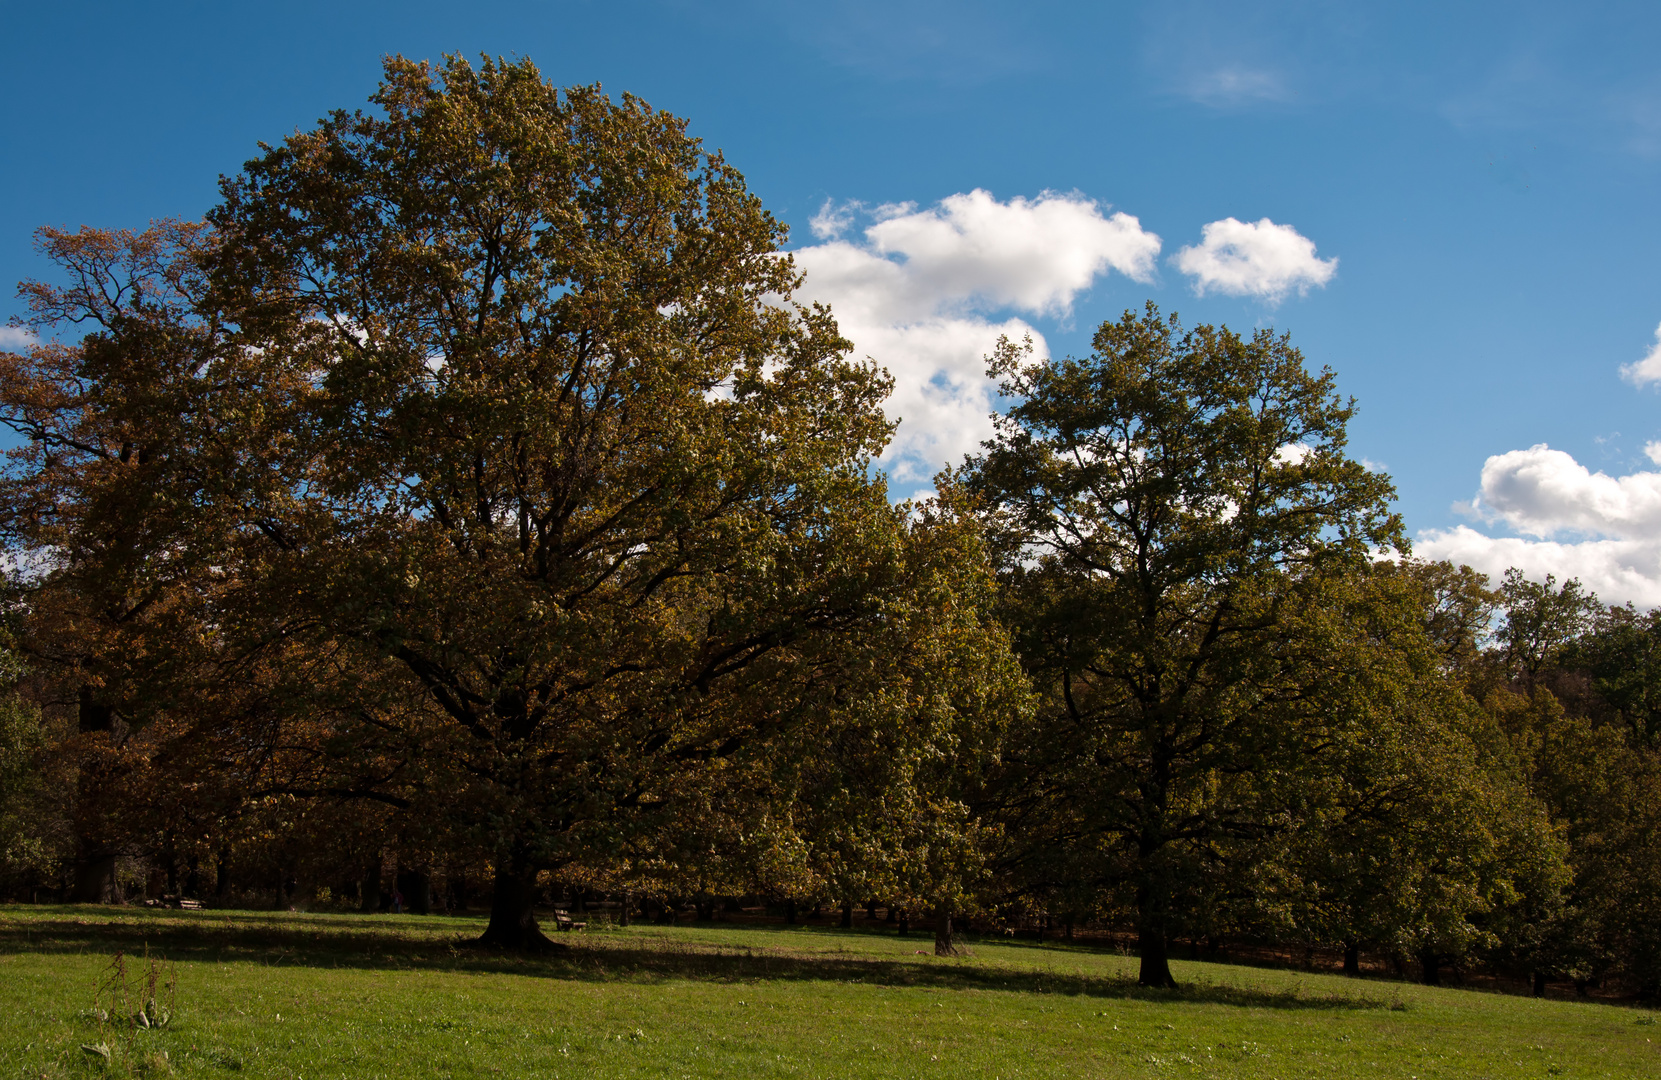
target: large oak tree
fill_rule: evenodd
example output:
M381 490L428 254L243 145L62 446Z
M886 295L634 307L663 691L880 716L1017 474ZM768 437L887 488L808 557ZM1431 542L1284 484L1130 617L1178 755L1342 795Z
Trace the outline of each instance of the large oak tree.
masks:
M822 746L893 748L915 757L984 713L985 679L1015 679L973 576L973 530L912 520L869 467L890 432L879 408L889 381L872 363L851 363L829 311L791 302L797 272L778 248L786 233L718 154L705 152L680 119L594 87L553 88L531 64L390 61L370 111L337 113L265 152L228 180L207 225L153 238L84 233L77 243L127 252L141 279L172 284L160 307L122 292L120 274L95 274L91 291L37 289L42 331L92 316L99 330L82 345L45 345L6 360L6 413L31 442L14 460L8 496L14 546L33 549L43 588L62 582L121 627L142 603L150 644L186 642L166 703L213 714L213 729L256 761L263 793L372 798L442 820L449 842L489 853L496 877L487 942L518 948L542 943L531 904L541 871L686 850L718 812L735 825L737 850L803 848L801 815L777 804ZM90 693L105 699L143 667L135 652L72 633ZM111 477L144 528L84 530L91 517L38 508L87 505ZM99 410L138 388L156 400L116 417ZM979 656L945 668L922 657Z

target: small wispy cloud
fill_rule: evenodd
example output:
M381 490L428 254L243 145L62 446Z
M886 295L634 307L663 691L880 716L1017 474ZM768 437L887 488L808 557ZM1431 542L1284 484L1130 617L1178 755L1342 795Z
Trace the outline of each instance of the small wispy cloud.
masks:
M6 325L0 325L0 349L20 349L36 344L39 340L34 333L26 328Z
M1185 95L1198 103L1214 107L1225 107L1289 101L1293 96L1285 79L1279 72L1270 69L1231 64L1223 67L1192 73L1183 88Z
M826 199L820 210L808 221L814 236L822 240L836 240L853 224L859 204L853 201L837 204L833 199Z
M866 78L888 82L918 80L947 85L979 85L1008 74L1037 70L1047 53L1042 36L1033 31L1044 24L1019 6L984 0L848 0L834 4L749 4L751 18L773 23L801 45L831 63L862 72ZM702 18L723 27L732 14L707 4Z

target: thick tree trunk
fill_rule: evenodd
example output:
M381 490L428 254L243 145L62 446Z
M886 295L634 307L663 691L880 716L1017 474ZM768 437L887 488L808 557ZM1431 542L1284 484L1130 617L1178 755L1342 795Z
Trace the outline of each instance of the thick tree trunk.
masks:
M899 936L909 936L909 912L902 910L898 916L898 928L897 932Z
M943 905L937 910L935 918L935 935L934 952L936 956L952 957L962 955L965 951L954 943L951 909Z
M844 901L841 906L839 926L844 929L851 929L853 921L853 905L852 901Z
M382 857L378 852L366 867L360 887L360 912L367 914L377 913L380 909L381 897Z
M1420 953L1420 958L1423 984L1429 986L1440 986L1440 972L1441 956L1433 951L1425 950Z
M1139 948L1140 962L1138 983L1142 986L1173 990L1177 986L1169 967L1168 944L1163 921L1144 921L1139 930Z
M534 912L536 870L514 860L503 860L496 868L490 916L486 929L478 940L478 944L517 951L543 951L559 947L540 931Z
M867 921L875 921L876 917L876 911L878 904L876 900L872 899L866 901L864 906Z
M73 896L74 902L81 903L110 904L120 902L116 872L116 853L95 849L80 860L76 867Z
M795 925L797 920L797 906L795 900L791 899L786 901L784 906L785 912L785 921L787 925Z
M1171 889L1157 861L1162 845L1161 832L1150 824L1145 829L1138 849L1144 874L1137 890L1138 921L1139 985L1158 989L1174 989L1177 985L1170 971L1168 950L1170 938L1169 914Z
M398 889L403 893L406 913L425 915L431 914L431 878L425 871L411 869L399 874Z
M1544 972L1537 971L1533 973L1533 996L1537 998L1544 998L1547 984L1547 978Z
M1343 962L1343 973L1347 976L1356 977L1360 976L1359 959L1359 947L1357 943L1352 941L1346 941L1344 945Z
M632 902L632 894L628 891L623 891L621 898L618 922L619 927L629 927Z
M71 895L72 902L107 904L120 902L116 872L116 852L112 850L107 838L83 833L76 838L80 855L75 863ZM83 734L108 733L113 732L114 712L112 707L96 699L92 685L82 685L79 690L78 730ZM96 801L113 779L112 766L102 757L95 755L84 760L76 793L83 804Z

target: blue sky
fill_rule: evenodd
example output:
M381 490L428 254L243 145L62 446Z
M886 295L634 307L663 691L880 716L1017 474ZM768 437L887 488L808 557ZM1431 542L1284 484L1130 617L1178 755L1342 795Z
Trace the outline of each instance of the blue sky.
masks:
M140 226L152 216L197 216L212 204L216 176L329 109L364 102L386 53L436 59L444 51L528 56L557 84L598 81L690 118L693 130L743 170L768 207L791 225L810 283L845 311L859 346L909 379L902 443L890 463L900 488L925 486L933 455L953 452L976 433L979 343L1002 327L1031 327L1052 352L1083 352L1095 324L1149 298L1189 320L1282 327L1360 403L1352 448L1393 475L1419 553L1456 557L1495 574L1507 565L1582 577L1607 598L1661 605L1661 353L1646 367L1661 319L1655 256L1661 236L1661 6L1644 4L1046 3L353 3L0 5L0 279L44 273L29 240L38 225Z

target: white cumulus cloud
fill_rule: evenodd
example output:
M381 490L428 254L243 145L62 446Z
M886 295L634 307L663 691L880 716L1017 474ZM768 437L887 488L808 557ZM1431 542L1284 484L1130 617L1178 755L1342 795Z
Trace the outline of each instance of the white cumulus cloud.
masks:
M1642 359L1621 368L1622 377L1641 387L1661 380L1661 325L1655 331L1656 342Z
M1661 608L1661 471L1641 470L1617 477L1587 469L1569 454L1542 444L1489 457L1482 468L1479 497L1465 509L1522 535L1518 537L1493 537L1469 526L1423 531L1416 538L1415 551L1419 556L1465 563L1494 577L1515 566L1536 581L1551 573L1561 580L1576 578L1608 602ZM1657 326L1654 344L1644 357L1620 368L1622 377L1640 387L1661 381L1661 326ZM1655 466L1661 466L1661 439L1644 444L1643 453Z
M1661 540L1607 539L1564 542L1489 536L1462 524L1450 530L1430 530L1420 533L1414 545L1415 556L1469 565L1496 580L1509 568L1516 567L1534 581L1553 575L1561 582L1574 577L1606 603L1632 603L1641 608L1661 607Z
M1170 260L1181 272L1193 278L1193 288L1200 297L1211 291L1237 296L1255 296L1274 304L1294 290L1305 295L1310 287L1323 287L1336 273L1338 259L1318 259L1314 242L1300 235L1293 226L1275 223L1266 217L1252 224L1229 217L1203 226L1201 244L1181 248Z
M1468 564L1495 577L1513 565L1537 580L1550 573L1562 580L1577 578L1608 602L1631 602L1644 606L1661 605L1661 472L1641 471L1618 477L1588 470L1569 454L1541 444L1492 456L1484 464L1475 511L1524 535L1520 537L1492 537L1468 526L1421 532L1414 547L1419 556ZM1653 461L1661 454L1661 446L1645 447Z
M1526 450L1515 450L1488 458L1483 467L1478 508L1500 518L1516 530L1532 536L1547 537L1565 533L1632 538L1661 536L1661 472L1640 472L1617 478L1601 472L1593 473L1568 454L1540 443Z
M871 356L895 377L895 389L886 409L902 422L883 460L900 487L924 483L943 465L976 450L991 431L994 386L984 376L984 359L1001 335L1031 336L1041 356L1045 350L1042 335L1018 315L1066 316L1076 297L1100 276L1115 271L1139 281L1151 281L1162 242L1134 217L1077 194L1050 193L1000 202L983 189L951 196L924 210L908 203L877 206L827 203L809 224L822 242L793 252L805 280L798 298L829 302L858 356ZM861 220L869 222L853 240L844 237Z

